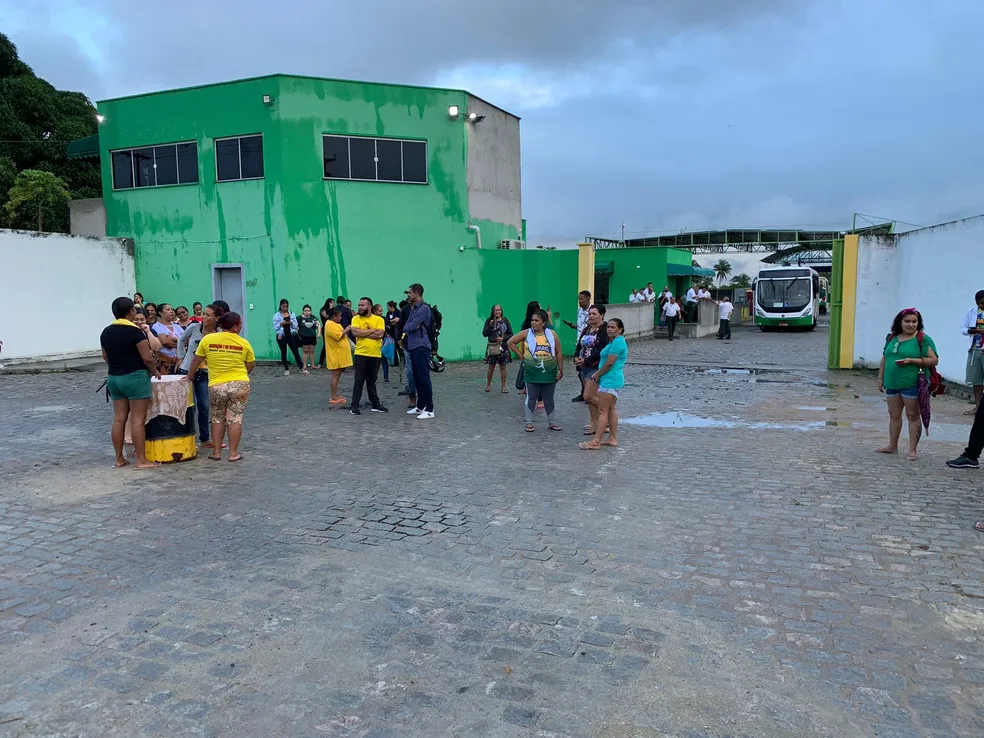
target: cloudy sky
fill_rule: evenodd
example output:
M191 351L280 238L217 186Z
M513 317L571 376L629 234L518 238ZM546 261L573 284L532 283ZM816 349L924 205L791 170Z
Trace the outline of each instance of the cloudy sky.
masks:
M81 90L94 99L275 72L463 87L523 117L524 213L531 244L571 244L585 235L617 235L623 222L631 235L726 227L845 228L856 211L921 226L984 212L984 82L978 35L984 24L984 3L979 0L715 0L414 0L363 0L359 3L318 0L170 0L166 4L113 0L0 0L2 27L34 70L60 88Z

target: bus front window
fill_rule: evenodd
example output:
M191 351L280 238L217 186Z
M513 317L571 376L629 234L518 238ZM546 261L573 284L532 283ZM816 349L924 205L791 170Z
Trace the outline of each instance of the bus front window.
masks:
M767 311L799 311L806 307L811 300L810 280L798 277L791 279L759 279L757 298L760 307Z

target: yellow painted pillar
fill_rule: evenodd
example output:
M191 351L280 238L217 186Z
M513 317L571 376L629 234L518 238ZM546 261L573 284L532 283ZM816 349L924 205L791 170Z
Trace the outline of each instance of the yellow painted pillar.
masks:
M593 244L587 243L578 243L579 254L578 259L578 292L588 290L594 298L595 267L595 253Z
M849 369L853 367L856 308L857 304L857 287L859 244L859 236L855 234L849 234L844 237L841 319L839 369Z

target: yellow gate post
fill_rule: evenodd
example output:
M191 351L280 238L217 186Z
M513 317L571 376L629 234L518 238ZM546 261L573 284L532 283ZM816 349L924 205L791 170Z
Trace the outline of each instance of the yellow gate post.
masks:
M858 270L859 238L858 234L847 234L844 238L842 268L839 369L849 369L853 367L856 308L857 304L857 282Z
M578 246L579 253L578 258L578 290L582 291L586 290L591 293L593 299L596 297L594 293L595 271L595 253L593 244L589 243L579 243Z

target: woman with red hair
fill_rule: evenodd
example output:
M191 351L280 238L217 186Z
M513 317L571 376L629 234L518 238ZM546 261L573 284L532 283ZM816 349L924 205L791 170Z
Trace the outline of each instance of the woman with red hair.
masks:
M907 308L899 313L893 321L891 333L887 336L878 376L879 390L887 395L890 420L889 427L889 445L878 449L877 453L892 454L898 453L898 443L902 427L902 416L904 410L908 424L909 450L906 458L910 461L916 460L918 444L922 434L923 422L928 426L929 414L929 392L920 390L926 388L931 369L939 364L935 343L924 331L922 315L914 308ZM926 380L919 379L922 374Z

